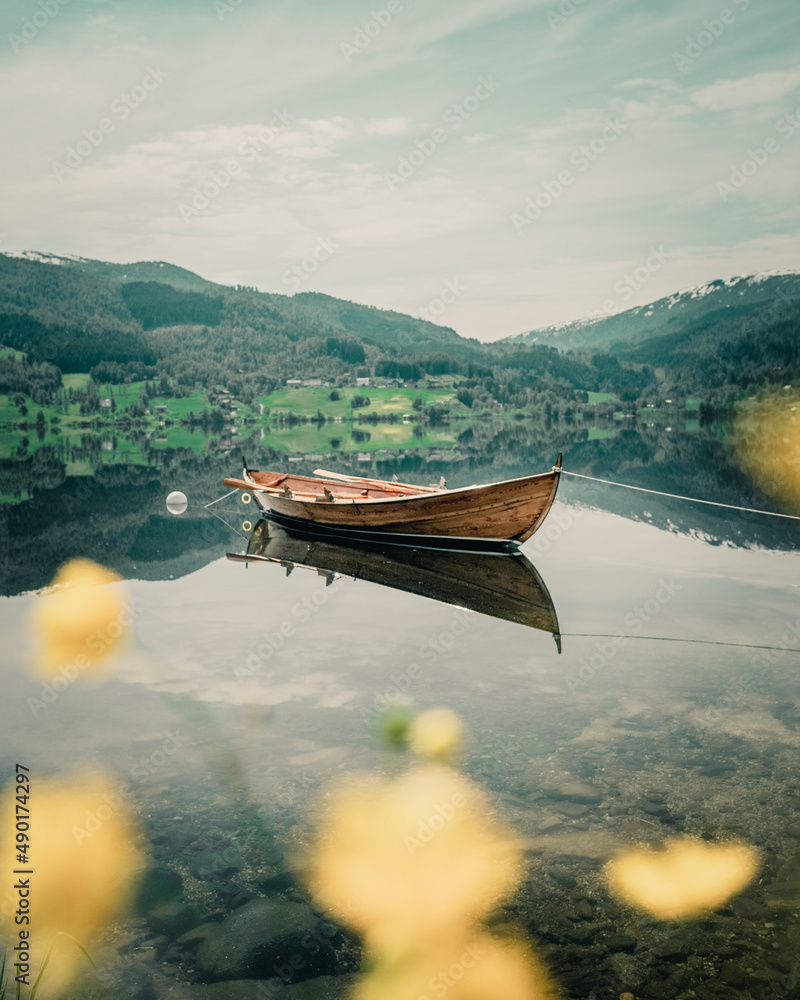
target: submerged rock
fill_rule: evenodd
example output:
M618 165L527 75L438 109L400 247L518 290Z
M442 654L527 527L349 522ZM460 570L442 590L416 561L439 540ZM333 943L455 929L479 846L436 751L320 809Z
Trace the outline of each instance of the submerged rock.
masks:
M616 933L606 937L603 942L610 952L615 953L627 952L632 953L636 947L637 943L637 939L630 935L622 933Z
M563 801L556 807L558 812L569 818L577 819L587 815L590 811L588 806L576 802L568 801Z
M344 1000L356 981L356 977L351 975L323 976L311 979L301 983L280 987L272 980L236 980L211 984L203 984L191 985L181 984L171 988L165 998L169 1000L261 1000L265 998L278 997L282 1000Z
M577 880L567 871L561 868L553 866L550 866L545 869L547 875L548 875L561 886L567 889L574 889L577 885Z
M243 866L239 853L233 845L228 845L220 849L204 848L192 856L189 863L189 870L194 877L204 882L224 879L240 871Z
M618 952L606 959L602 966L603 970L610 974L622 988L635 991L644 984L648 977L647 967L641 960L630 954Z
M281 898L255 899L235 910L219 924L207 926L196 954L196 967L202 979L212 981L279 977L287 983L303 981L335 970L336 957L330 942L338 933L336 926L321 921L307 905Z
M577 803L590 805L599 803L603 799L603 794L602 790L591 784L584 782L569 782L560 786L553 795L553 797L572 801Z
M170 939L175 939L192 927L197 925L200 918L200 913L194 905L175 900L161 904L150 911L147 919L151 928L158 933L164 935Z

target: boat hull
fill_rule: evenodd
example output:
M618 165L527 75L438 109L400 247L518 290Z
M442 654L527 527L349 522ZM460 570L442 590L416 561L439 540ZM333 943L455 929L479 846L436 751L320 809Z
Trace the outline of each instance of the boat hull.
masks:
M419 534L331 525L280 514L273 509L265 508L263 512L264 517L285 528L311 536L332 541L353 542L368 544L389 543L393 546L446 550L460 550L465 552L506 554L517 550L520 543L515 540L435 534Z
M486 485L447 490L433 490L397 496L360 497L357 486L345 491L342 483L299 476L276 477L270 473L248 472L248 481L252 484L254 497L261 508L280 522L291 524L302 521L307 530L324 528L348 533L365 532L421 538L458 539L460 544L478 539L520 543L531 537L541 524L551 507L557 490L560 469L551 472ZM305 498L295 495L305 490L320 491L322 487L336 489L336 499L330 502L314 498L307 493ZM279 495L273 484L279 483L290 491L292 495ZM275 492L259 491L260 485Z

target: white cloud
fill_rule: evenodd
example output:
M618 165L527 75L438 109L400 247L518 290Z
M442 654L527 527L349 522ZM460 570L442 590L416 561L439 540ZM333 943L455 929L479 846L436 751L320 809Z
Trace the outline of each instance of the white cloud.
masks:
M375 135L394 135L401 134L408 131L410 127L410 120L405 117L394 117L390 118L376 119L366 123L365 130L368 134Z
M709 86L697 89L691 98L697 106L710 110L734 109L778 100L788 94L800 85L800 70L787 70L761 73L733 80L719 80Z
M229 160L236 160L245 176L251 174L250 165L266 162L271 166L274 181L305 181L318 174L302 164L307 161L316 161L334 156L337 144L350 135L351 127L347 120L337 116L329 119L300 120L275 129L257 123L232 126L212 125L178 132L167 138L133 144L126 151L110 154L94 163L92 183L97 183L99 174L112 170L117 182L130 182L142 186L156 188L164 186L165 181L175 183L187 178L197 178L209 170L222 168ZM87 168L79 168L78 174L89 175Z
M667 91L674 91L679 89L675 82L669 79L637 77L619 83L615 85L618 89L627 87L636 88L648 88Z
M789 250L746 243L761 233L797 233L800 213L793 195L800 145L787 142L734 199L721 203L715 185L773 130L800 77L790 43L799 8L784 0L783 32L774 32L774 15L752 4L750 25L697 60L691 77L660 78L671 70L670 51L691 29L684 4L669 12L623 0L582 7L552 31L545 15L559 0L466 0L430 6L409 3L365 51L346 64L338 44L369 16L368 7L311 0L304 13L288 0L242 4L220 23L209 0L188 14L185 4L159 6L152 0L92 0L91 15L116 14L116 21L86 26L87 9L68 6L19 56L0 65L0 109L5 119L1 185L14 194L3 205L3 246L38 247L113 260L168 259L209 275L284 291L281 273L321 237L330 237L343 248L304 286L380 305L419 310L437 291L440 273L465 279L470 287L442 318L461 332L490 337L580 315L605 300L627 261L636 261L651 243L701 245L700 253L657 274L667 290L746 266L751 257L760 269L787 260ZM384 176L430 129L486 75L494 73L501 89L401 185L390 191ZM117 95L138 83L150 62L170 73L167 81L60 182L51 165L95 128ZM575 180L533 226L518 236L509 219L567 168ZM185 222L178 209L232 160L242 167L199 216ZM253 157L239 150L284 105L294 116ZM626 127L590 164L573 155L601 136L609 121ZM731 261L705 243L736 246ZM732 108L724 116L698 113L699 108Z

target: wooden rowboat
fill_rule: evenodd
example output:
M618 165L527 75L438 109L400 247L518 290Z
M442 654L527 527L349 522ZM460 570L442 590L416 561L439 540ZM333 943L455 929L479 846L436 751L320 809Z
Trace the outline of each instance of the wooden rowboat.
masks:
M334 540L320 538L273 523L272 518L260 518L253 529L245 553L228 553L228 559L234 561L272 563L284 567L287 575L296 567L313 569L330 583L340 576L384 586L551 633L560 652L560 629L553 601L543 580L531 562L520 552L499 555L458 550L437 552L429 546L415 548L383 542L380 546L351 542L342 544Z
M312 476L250 470L245 463L242 478L225 478L226 486L250 492L259 508L279 523L302 530L370 542L383 540L394 544L427 545L443 548L466 548L476 551L507 551L531 537L544 520L555 498L561 472L561 453L550 472L500 482L446 490L444 483L429 487L336 474L318 468Z

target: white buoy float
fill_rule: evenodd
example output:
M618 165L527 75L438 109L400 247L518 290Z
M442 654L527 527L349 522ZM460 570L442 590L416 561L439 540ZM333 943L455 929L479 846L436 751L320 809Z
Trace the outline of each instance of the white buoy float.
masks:
M166 503L167 510L174 515L180 515L184 513L188 506L188 501L186 495L180 491L173 491L167 496Z

